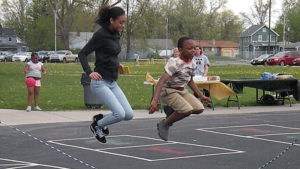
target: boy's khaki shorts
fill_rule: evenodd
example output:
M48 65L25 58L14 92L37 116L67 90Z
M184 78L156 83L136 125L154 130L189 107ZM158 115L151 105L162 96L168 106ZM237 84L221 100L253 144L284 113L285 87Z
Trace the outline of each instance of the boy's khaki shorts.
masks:
M175 112L180 113L194 112L196 111L203 110L204 108L202 103L195 97L186 90L185 89L182 91L170 88L167 88L163 87L160 93L160 97L163 102L169 106L174 109Z

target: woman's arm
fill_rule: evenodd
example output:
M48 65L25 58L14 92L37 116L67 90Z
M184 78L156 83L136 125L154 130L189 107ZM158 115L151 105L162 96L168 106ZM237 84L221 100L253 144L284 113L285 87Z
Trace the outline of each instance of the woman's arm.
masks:
M206 65L204 67L204 72L203 76L207 76L208 71L208 67L210 66Z
M193 91L193 92L197 94L201 101L205 102L203 103L207 103L211 102L210 98L207 97L203 95L200 91L198 87L194 82L192 79L191 79L188 84L188 85Z
M152 100L148 109L149 109L149 114L151 114L155 112L157 109L158 111L158 105L157 105L159 97L159 94L162 88L164 83L171 77L168 73L165 72L161 77L159 80L155 89L154 95Z

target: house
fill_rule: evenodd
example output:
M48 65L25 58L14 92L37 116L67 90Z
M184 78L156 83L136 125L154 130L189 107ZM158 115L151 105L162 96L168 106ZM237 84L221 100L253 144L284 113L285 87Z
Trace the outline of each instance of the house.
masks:
M280 42L278 43L279 45L279 51L300 51L300 42L292 43L294 42Z
M19 38L16 35L15 29L13 28L3 28L1 24L0 25L0 51L10 51L14 53L23 51L27 51L28 49L25 42L24 42Z
M265 25L253 25L247 29L240 35L240 39L239 54L241 57L248 58L253 58L263 54L270 53L274 53L278 50L278 46L277 42L279 34L274 31L270 29ZM269 42L269 38L270 36L270 40Z
M207 40L198 40L200 41L195 41L196 45L197 45L203 48L203 53L208 56L218 56L231 57L235 57L238 53L238 48L239 44L235 42L229 41L208 40Z
M79 32L69 32L69 48L73 50L78 49L82 49L86 44L92 37L93 36L93 32L83 32L77 31Z
M15 31L15 29L11 28L3 28L1 24L0 25L0 50L3 51L12 51L16 52L17 50L17 39Z

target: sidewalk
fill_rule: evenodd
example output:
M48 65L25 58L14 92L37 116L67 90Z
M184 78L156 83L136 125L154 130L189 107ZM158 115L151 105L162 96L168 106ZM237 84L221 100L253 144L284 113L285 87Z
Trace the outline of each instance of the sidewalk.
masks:
M100 113L107 114L112 113L107 110L87 110L65 111L35 111L27 112L24 110L0 109L0 121L8 125L12 125L35 124L49 123L68 122L74 122L91 121L92 117L96 114ZM229 114L241 114L248 113L271 112L296 111L300 111L300 104L294 104L290 108L288 104L283 105L263 106L252 106L242 107L239 109L236 107L216 107L214 111L211 109L206 109L203 114L204 115ZM160 118L165 117L165 114L158 111L150 115L147 110L134 110L134 119Z

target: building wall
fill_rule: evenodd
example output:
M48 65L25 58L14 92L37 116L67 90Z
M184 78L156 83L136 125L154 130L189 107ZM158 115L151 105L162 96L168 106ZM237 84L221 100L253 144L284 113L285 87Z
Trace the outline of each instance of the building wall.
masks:
M221 51L221 56L228 57L236 57L234 56L238 55L238 49L236 48L222 48Z

